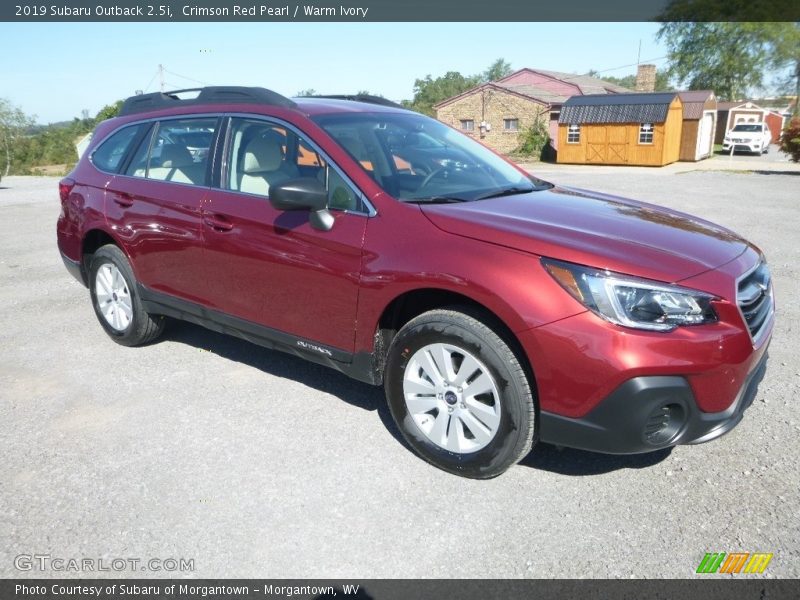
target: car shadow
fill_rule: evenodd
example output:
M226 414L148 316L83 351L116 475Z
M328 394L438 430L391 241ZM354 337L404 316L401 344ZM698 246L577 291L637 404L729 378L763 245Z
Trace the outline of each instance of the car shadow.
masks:
M407 447L404 439L394 423L384 398L383 388L357 381L335 370L280 351L268 349L235 337L215 332L188 322L170 319L161 340L180 343L211 352L223 358L249 366L271 375L296 381L311 388L330 394L355 407L369 411L375 411L392 436Z
M235 337L215 332L185 321L170 320L161 339L184 344L213 353L223 358L249 366L276 377L291 379L309 387L332 395L353 406L368 411L375 411L386 429L399 443L412 452L393 420L384 397L383 388L359 382L335 370L280 351L268 349ZM539 443L519 464L526 467L571 476L598 475L621 469L636 469L649 467L659 463L669 456L672 448L646 454L630 455L608 455Z
M759 175L783 175L800 176L800 171L781 171L759 170L755 170L751 172Z
M521 461L519 465L563 475L576 476L599 475L623 469L640 469L654 466L667 458L672 453L672 447L644 454L622 455L604 454L569 448L564 448L544 443L538 443L530 453Z

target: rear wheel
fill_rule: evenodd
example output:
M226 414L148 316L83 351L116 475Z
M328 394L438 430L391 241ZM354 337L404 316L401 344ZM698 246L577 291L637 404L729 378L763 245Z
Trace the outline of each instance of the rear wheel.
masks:
M437 467L457 475L482 479L497 476L522 459L531 449L534 436L534 400L529 381L517 357L501 337L480 320L457 310L434 310L414 318L400 330L391 345L385 373L385 386L391 413L405 439L418 454Z
M125 255L116 245L105 245L94 253L89 268L89 287L94 310L101 325L109 336L118 343L127 346L135 346L145 344L157 338L164 329L164 317L157 315L151 315L144 310L136 288L136 281L129 263Z

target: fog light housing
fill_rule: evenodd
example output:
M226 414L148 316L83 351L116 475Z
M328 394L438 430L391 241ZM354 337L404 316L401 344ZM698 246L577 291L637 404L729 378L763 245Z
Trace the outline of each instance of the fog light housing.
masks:
M686 420L686 411L682 405L674 403L662 405L653 411L648 417L645 423L643 434L643 438L646 443L656 447L666 445L673 441L681 431Z

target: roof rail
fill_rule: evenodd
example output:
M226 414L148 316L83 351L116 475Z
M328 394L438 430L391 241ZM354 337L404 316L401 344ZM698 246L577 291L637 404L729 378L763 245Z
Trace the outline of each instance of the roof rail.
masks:
M406 108L400 104L394 102L383 97L367 94L354 94L352 95L316 95L308 96L313 98L345 100L361 102L398 108Z
M201 88L190 88L179 90L138 95L127 98L124 102L120 112L120 116L160 109L201 104L237 104L241 103L262 104L292 108L297 107L293 101L271 90L260 87L226 86L210 86ZM179 94L189 94L197 93L190 98L181 98Z

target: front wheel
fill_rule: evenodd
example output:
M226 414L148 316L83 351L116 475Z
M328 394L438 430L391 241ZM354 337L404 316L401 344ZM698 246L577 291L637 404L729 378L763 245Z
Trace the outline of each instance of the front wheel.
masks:
M106 245L97 250L93 255L89 268L89 287L94 310L101 325L109 336L119 344L127 346L138 346L152 341L160 335L164 327L164 316L151 315L144 310L136 288L136 279L125 255L116 245Z
M533 446L535 411L533 394L527 376L516 355L502 338L483 322L468 314L455 310L435 310L423 314L410 321L399 331L390 348L385 373L385 387L391 413L404 438L417 453L430 463L453 474L480 479L495 477L523 458Z

